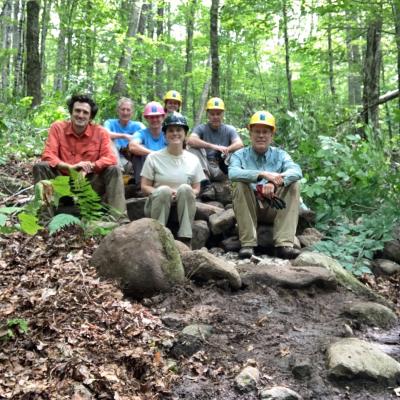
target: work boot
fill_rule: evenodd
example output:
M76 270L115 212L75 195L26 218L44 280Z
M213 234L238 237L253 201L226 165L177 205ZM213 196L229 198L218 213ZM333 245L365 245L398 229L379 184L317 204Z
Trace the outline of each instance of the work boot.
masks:
M297 258L300 254L301 252L297 249L296 249L292 247L285 246L281 247L276 247L275 250L275 256L282 259L293 259Z
M251 258L254 254L254 252L253 247L247 246L245 246L241 248L239 252L239 258L242 259Z
M200 198L204 201L214 201L216 196L215 192L215 188L211 185L208 185L203 188L200 193Z

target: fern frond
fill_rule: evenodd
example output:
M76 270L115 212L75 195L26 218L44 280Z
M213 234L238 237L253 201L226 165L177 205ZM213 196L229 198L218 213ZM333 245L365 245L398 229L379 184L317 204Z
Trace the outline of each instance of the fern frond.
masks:
M65 227L71 225L78 225L82 226L82 223L79 218L69 214L63 214L63 213L57 215L53 217L48 226L49 232L51 234L53 234L59 231Z

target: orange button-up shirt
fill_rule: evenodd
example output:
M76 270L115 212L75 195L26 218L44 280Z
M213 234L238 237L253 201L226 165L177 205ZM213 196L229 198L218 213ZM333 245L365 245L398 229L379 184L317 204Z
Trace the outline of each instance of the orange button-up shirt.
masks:
M75 164L81 161L90 161L95 163L94 172L98 173L109 166L117 164L117 160L111 146L110 137L106 129L99 125L90 123L84 132L79 136L74 132L70 121L58 121L51 125L42 158L43 161L47 161L51 167L55 167L62 162L70 164Z

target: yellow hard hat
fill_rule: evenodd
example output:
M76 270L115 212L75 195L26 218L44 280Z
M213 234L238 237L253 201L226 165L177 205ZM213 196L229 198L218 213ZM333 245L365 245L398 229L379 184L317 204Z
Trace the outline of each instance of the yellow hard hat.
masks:
M217 97L214 97L209 99L206 106L206 110L213 110L211 109L220 110L225 110L225 108L223 100Z
M257 112L253 114L250 120L249 125L250 126L254 124L260 124L268 126L273 128L273 132L275 132L276 128L276 126L275 117L270 113L266 111L257 111Z
M181 104L182 102L182 97L180 93L174 90L169 90L165 95L163 101L164 99L164 102L168 100L175 100L180 102Z

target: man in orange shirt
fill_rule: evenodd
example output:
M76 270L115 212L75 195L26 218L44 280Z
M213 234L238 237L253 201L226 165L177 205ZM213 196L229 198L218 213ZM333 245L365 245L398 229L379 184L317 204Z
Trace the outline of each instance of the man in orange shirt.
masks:
M50 128L48 138L42 156L42 161L33 166L34 183L44 179L53 179L59 175L68 175L70 169L74 169L86 176L95 191L100 195L105 197L105 202L120 213L125 214L126 210L123 183L120 169L117 165L117 160L112 149L109 134L105 128L91 122L98 110L96 103L89 97L85 95L74 95L67 103L71 117L69 121L58 121L53 123Z

